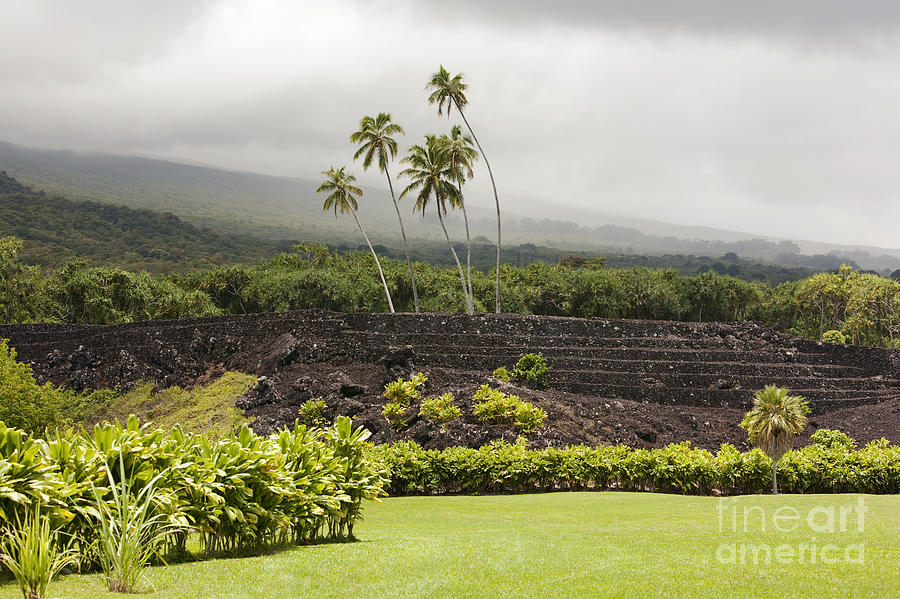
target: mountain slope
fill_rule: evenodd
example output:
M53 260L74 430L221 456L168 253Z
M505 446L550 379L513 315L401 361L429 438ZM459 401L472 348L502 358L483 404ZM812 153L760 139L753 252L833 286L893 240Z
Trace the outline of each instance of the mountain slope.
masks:
M0 167L23 182L51 193L59 193L73 199L86 199L172 213L192 223L225 234L246 234L273 240L290 239L337 244L359 244L359 237L352 220L321 213L322 198L314 193L319 181L276 177L140 157L28 148L0 141ZM691 254L717 257L732 251L744 257L819 268L833 268L832 263L855 261L863 268L872 268L884 273L900 268L900 250L782 240L732 231L675 225L649 220L610 215L544 202L538 205L521 198L507 197L504 201L504 241L510 244L531 243L590 253ZM395 215L386 189L364 188L364 197L360 204L360 216L375 243L397 246L399 241ZM402 206L411 240L440 240L443 236L433 214L424 220L411 214L411 203L404 199ZM484 236L488 243L497 233L492 211L471 205L469 214L473 237ZM462 215L450 213L447 224L454 239L463 240ZM801 250L830 255L811 262L798 255Z
M223 264L257 260L290 248L289 242L278 243L238 237L224 237L182 221L174 215L86 201L73 201L32 190L0 170L0 237L10 235L26 240L21 257L27 262L45 265L58 265L75 258L126 268L159 272L218 266Z

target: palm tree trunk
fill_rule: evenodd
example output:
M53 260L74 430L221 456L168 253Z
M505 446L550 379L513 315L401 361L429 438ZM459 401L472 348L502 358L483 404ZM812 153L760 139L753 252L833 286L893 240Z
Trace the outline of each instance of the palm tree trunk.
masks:
M380 279L383 285L389 307L391 313L395 313L394 307L386 281L383 272L380 262L369 239L362 226L357 216L356 211L351 209L351 213L352 213L359 229L363 235L376 264Z
M777 479L777 466L778 462L773 462L773 494L776 495L778 494Z
M471 264L471 248L470 231L465 204L462 198L461 184L458 180L458 190L461 202L461 208L463 213L466 233L467 265L468 301L469 309L471 314L474 314L474 296L472 283Z
M414 309L415 313L420 313L420 308L417 287L414 271L411 263L411 259L404 227L398 204L393 191L391 179L387 168L385 168L385 173L387 177L390 192L397 216L405 249L407 262L410 275L414 302Z
M500 313L500 274L501 244L501 221L500 206L494 178L490 164L479 141L460 106L456 104L457 109L474 140L484 161L489 173L495 200L498 230L497 241L496 276L496 287L495 291L496 297L496 313Z
M439 220L454 259L458 269L459 274L464 295L467 313L472 314L469 310L470 307L468 299L468 294L465 276L461 265L444 223L441 210L439 205L438 212Z

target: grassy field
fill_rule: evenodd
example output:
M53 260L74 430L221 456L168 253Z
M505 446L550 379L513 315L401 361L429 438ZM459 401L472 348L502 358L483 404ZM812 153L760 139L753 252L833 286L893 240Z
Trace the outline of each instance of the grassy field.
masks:
M561 493L517 496L394 498L367 507L364 522L357 527L358 542L300 547L260 557L215 560L153 568L148 578L157 591L142 596L173 598L202 597L599 597L603 596L762 597L900 597L900 497L859 495L753 496L726 499L626 493ZM66 576L50 588L53 597L107 597L99 575ZM0 585L0 599L22 596L12 583ZM765 563L766 548L773 550L769 564Z

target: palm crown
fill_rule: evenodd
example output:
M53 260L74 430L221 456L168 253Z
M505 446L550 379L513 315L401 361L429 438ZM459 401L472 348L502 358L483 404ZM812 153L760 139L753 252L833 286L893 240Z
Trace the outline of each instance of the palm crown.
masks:
M474 176L473 164L478 158L478 152L473 145L471 136L463 134L460 125L453 125L450 135L442 135L439 139L440 150L446 157L451 177L459 183L464 183L466 179Z
M780 460L791 448L794 436L803 430L810 410L806 399L801 396L791 396L788 388L780 388L770 385L755 393L753 407L749 410L739 425L748 431L749 440L760 448L773 462L773 492L777 494L777 465Z
M445 109L449 118L451 107L455 104L460 113L468 103L465 93L467 88L467 84L463 82L461 73L451 77L449 72L441 65L438 72L434 73L426 86L426 90L433 90L428 99L429 104L438 104L438 114L441 115Z
M400 161L409 166L399 174L409 178L411 182L400 195L401 199L408 194L417 191L415 209L423 214L432 196L434 197L438 210L445 214L447 213L447 202L454 206L458 201L459 194L453 183L454 177L451 171L447 155L442 150L441 144L436 136L426 136L426 146L414 145L410 148L407 156Z
M337 217L338 211L344 213L355 212L358 208L358 203L355 196L362 195L362 190L355 185L356 179L352 174L345 172L345 167L336 168L332 166L329 170L321 172L327 179L317 188L316 193L331 192L326 198L322 209L326 211L333 209Z
M367 170L377 158L378 169L385 173L390 159L395 158L398 150L397 142L392 136L405 133L401 126L393 122L390 113L379 113L376 117L364 116L360 121L359 130L351 134L350 141L361 145L354 155L354 161L363 155L363 167Z

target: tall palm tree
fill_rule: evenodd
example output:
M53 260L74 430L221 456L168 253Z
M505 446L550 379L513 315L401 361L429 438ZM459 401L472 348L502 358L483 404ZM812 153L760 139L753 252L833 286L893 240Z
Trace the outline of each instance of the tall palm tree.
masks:
M400 199L411 193L417 193L414 209L424 214L428 205L433 197L437 210L439 221L459 272L467 312L471 313L466 280L460 262L445 225L444 220L448 205L456 205L458 194L446 156L441 150L440 144L436 136L426 136L426 146L413 145L406 156L400 162L409 166L399 174L410 179L410 183L400 195Z
M462 211L465 225L467 254L466 261L469 309L470 313L474 313L474 299L471 269L471 243L469 223L465 203L462 192L462 186L466 179L474 176L473 165L478 158L478 152L473 146L471 137L462 133L460 125L454 125L449 136L445 134L439 138L441 151L446 154L451 175L456 181L458 193L458 206Z
M393 188L388 168L390 160L396 157L397 151L397 142L392 136L405 133L402 127L392 121L391 114L381 112L376 117L364 116L360 121L359 130L349 135L352 143L360 144L354 156L354 161L362 155L364 171L368 169L377 158L378 169L386 175L393 204L396 212L405 249L407 262L411 281L415 312L419 314L420 310L415 274L412 264L403 222Z
M335 170L333 166L328 170L321 173L326 177L324 182L317 188L317 193L330 192L323 205L323 210L327 211L333 209L336 217L339 211L343 213L351 213L368 246L376 264L380 279L383 285L391 314L395 312L392 300L380 262L368 237L357 216L358 204L355 196L362 196L362 190L355 185L356 179L351 173L345 173L345 166Z
M441 115L445 109L449 119L451 107L455 106L475 142L488 170L491 181L496 208L498 230L497 241L496 280L496 313L500 313L500 269L501 247L501 220L499 199L491 167L486 155L463 110L468 103L465 93L468 85L463 82L461 73L451 77L448 71L441 64L438 72L434 73L426 86L426 90L433 90L428 99L429 103L438 105L438 114Z
M790 396L788 388L777 388L772 384L755 393L753 407L749 410L740 424L748 433L750 442L755 444L773 461L773 494L778 494L777 481L777 465L781 458L791 449L794 436L803 430L810 410L806 399L801 396Z

